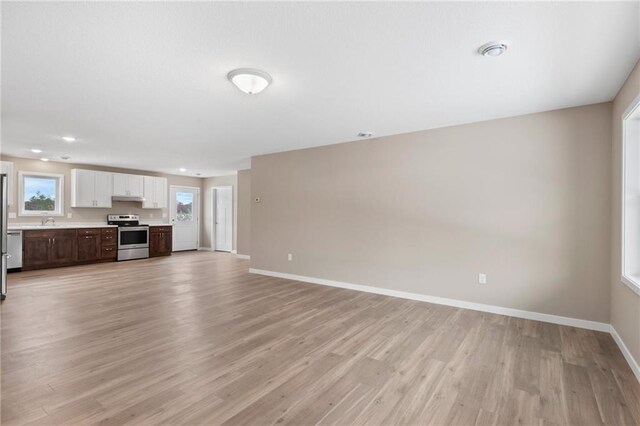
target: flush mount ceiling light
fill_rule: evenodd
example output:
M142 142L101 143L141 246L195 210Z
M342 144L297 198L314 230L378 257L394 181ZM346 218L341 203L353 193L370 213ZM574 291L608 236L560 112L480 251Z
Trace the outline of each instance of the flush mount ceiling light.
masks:
M260 70L247 68L242 68L240 69L236 69L228 73L227 78L241 91L248 94L257 94L264 90L267 86L271 84L272 80L271 76L265 72Z
M179 168L179 171L181 172L185 172L188 170L185 168Z
M508 48L508 44L504 41L493 41L483 45L478 49L478 53L484 56L488 56L495 57L500 55L504 53Z
M37 149L33 148L35 149L31 149L29 150L33 153L42 153L42 150L38 149Z
M66 136L62 137L63 140L67 142L75 142L76 140L76 138L72 136Z
M50 161L49 160L49 158L41 158L41 161L46 162Z
M356 136L364 138L368 138L373 136L373 133L371 132L361 132Z

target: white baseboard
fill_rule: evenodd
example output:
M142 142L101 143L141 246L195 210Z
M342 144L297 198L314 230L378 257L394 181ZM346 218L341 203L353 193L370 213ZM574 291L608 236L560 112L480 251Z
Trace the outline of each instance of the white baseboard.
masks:
M237 257L241 259L248 259L246 260L250 259L250 255L238 254L236 254L236 258Z
M317 284L396 297L400 298L420 301L497 314L575 327L606 332L610 332L610 324L592 321L535 312L458 300L388 289L363 285L335 281L258 269L250 268L248 272L257 274L300 281Z
M237 254L237 250L233 249L235 250L231 250L232 255L233 254Z
M208 247L199 247L198 250L201 251L215 251L212 248Z
M620 349L623 355L630 366L636 377L640 383L640 366L633 356L624 343L622 339L613 326L612 324L610 327L610 333L616 343Z

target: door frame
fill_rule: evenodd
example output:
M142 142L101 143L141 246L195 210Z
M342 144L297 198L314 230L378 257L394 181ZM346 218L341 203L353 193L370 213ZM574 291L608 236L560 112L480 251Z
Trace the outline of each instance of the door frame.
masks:
M233 235L234 225L235 227L234 218L235 214L234 203L235 202L234 195L234 185L219 185L211 188L211 213L212 211L211 220L212 220L211 227L210 237L211 245L211 250L216 252L216 231L217 209L217 195L216 190L222 188L227 188L231 189L231 207L232 211L231 218L232 240L231 249L229 253L234 253L233 245L234 239Z
M200 188L191 186L181 185L169 185L169 197L167 206L169 210L169 221L173 227L172 217L171 219L172 211L172 203L171 190L174 188L184 188L196 191L196 197L198 205L198 209L197 216L198 214L197 225L197 239L196 250L200 250L201 219L200 221L201 211L201 205ZM175 252L174 248L175 246L172 240L172 252ZM172 229L172 239L174 234Z

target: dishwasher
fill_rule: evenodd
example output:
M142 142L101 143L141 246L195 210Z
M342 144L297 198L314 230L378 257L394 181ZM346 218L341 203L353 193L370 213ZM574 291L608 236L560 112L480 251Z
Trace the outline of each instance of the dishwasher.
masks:
M22 231L11 230L7 232L7 270L9 271L16 270L20 270L22 267Z

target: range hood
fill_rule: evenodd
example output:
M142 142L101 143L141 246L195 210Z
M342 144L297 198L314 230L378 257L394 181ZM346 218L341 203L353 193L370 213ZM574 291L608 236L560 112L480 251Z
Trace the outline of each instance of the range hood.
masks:
M125 196L119 195L121 196L112 196L112 201L121 201L144 202L145 198L141 196Z

